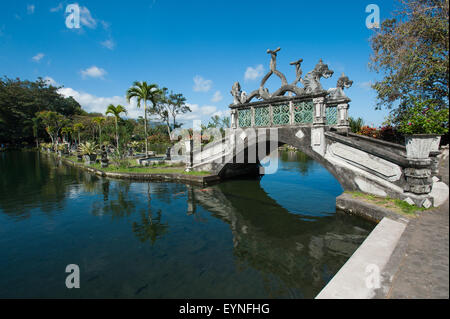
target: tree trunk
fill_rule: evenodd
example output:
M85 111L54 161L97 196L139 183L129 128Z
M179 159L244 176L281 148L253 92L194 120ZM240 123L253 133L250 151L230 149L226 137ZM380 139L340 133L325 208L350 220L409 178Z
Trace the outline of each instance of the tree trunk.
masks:
M119 152L119 140L118 129L117 116L115 119L116 133L116 137L117 149Z
M147 129L147 104L145 99L144 101L144 124L145 146L145 150L146 158L148 155L148 146Z
M170 125L171 124L167 123L167 127L169 136L169 140L171 138L171 134Z

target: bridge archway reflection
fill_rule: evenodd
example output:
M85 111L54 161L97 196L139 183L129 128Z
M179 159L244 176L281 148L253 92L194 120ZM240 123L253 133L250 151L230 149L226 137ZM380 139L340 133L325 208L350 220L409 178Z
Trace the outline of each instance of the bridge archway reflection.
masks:
M233 251L236 266L242 271L250 269L256 270L263 279L265 289L269 296L275 298L313 298L326 284L353 253L367 236L373 226L365 221L341 213L327 212L320 214L295 214L281 205L266 192L259 182L252 180L235 180L204 189L189 187L189 207L199 210L199 206L210 212L216 217L229 224L233 239ZM188 212L195 215L195 211Z

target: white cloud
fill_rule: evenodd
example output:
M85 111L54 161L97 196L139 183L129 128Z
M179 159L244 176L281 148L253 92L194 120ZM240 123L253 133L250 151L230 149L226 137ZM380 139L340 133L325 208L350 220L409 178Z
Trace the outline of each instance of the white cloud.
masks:
M108 73L103 69L96 66L93 66L89 68L81 71L82 76L84 79L88 77L96 78L100 78L103 79L103 76Z
M32 60L36 62L40 62L40 60L46 55L42 53L39 53L33 57L32 56Z
M220 102L223 98L223 97L220 91L216 91L211 101L214 103Z
M193 78L195 84L193 88L194 91L197 92L206 92L210 90L212 86L212 80L206 80L202 77L198 75Z
M97 25L97 21L93 18L88 8L86 7L80 7L80 24L92 29L95 29Z
M116 44L115 44L114 40L110 39L106 40L100 43L100 44L106 48L111 49L109 50L113 50Z
M132 100L131 103L132 104L128 103L125 96L99 97L88 93L82 92L77 91L72 88L62 88L57 91L61 94L66 97L73 97L82 107L85 111L105 114L107 106L111 104L116 105L120 104L126 108L128 112L127 117L136 119L140 116L143 116L143 109L137 107L135 100Z
M264 69L263 65L261 64L254 68L252 67L247 67L245 74L245 80L255 80L263 75Z
M217 108L214 106L207 106L209 105L201 107L201 113L204 115L210 115L214 113L215 111L216 113Z
M82 107L85 111L90 112L100 113L104 114L108 105L111 104L117 105L119 104L125 106L128 112L127 117L136 119L140 116L143 116L143 108L138 108L135 99L132 100L130 105L127 101L125 96L100 97L87 93L78 91L72 88L61 88L57 91L65 97L73 97ZM207 125L211 117L215 115L224 116L229 116L229 110L218 110L217 107L208 105L200 106L197 104L188 104L186 105L189 106L192 111L184 114L180 114L177 118L177 121L185 123L185 127L191 127L194 120L201 120L203 125ZM48 79L54 81L49 76Z
M27 13L29 14L33 14L35 10L35 5L33 4L29 5L27 5Z
M46 76L45 78L44 76L44 81L47 82L48 85L51 85L56 87L57 86L58 86L57 82L52 78L48 76Z
M57 7L51 8L50 7L50 12L57 12L62 10L63 8L63 4L61 3L59 3Z
M107 22L102 20L103 21L100 21L102 25L104 30L109 30L109 29L111 25L111 24Z

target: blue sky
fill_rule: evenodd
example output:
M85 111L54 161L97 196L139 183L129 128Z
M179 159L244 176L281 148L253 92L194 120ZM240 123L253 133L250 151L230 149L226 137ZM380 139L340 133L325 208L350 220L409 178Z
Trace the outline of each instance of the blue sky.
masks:
M366 27L366 5L373 3L379 4L381 20L390 17L395 2L384 0L377 3L372 0L322 1L173 1L166 0L130 1L29 1L2 1L0 5L0 75L35 80L39 75L63 86L62 94L74 96L87 111L104 112L108 104L127 104L131 118L143 113L133 104L128 106L125 99L125 92L135 80L155 83L185 95L194 112L184 117L184 121L199 119L206 122L213 114L226 115L233 96L229 93L234 82L239 80L243 90L249 92L257 88L262 77L268 71L270 58L266 50L281 47L278 57L278 68L291 82L295 76L294 68L288 64L303 57L303 75L312 70L320 58L336 72L331 79L321 80L324 88L333 88L342 71L354 81L353 87L346 91L351 100L350 116L363 117L366 123L380 125L387 114L385 110L375 111L375 93L368 85L381 77L367 68L371 51L368 38L374 33ZM77 3L81 9L81 29L66 28L66 5ZM268 87L272 91L281 85L276 77L268 80Z

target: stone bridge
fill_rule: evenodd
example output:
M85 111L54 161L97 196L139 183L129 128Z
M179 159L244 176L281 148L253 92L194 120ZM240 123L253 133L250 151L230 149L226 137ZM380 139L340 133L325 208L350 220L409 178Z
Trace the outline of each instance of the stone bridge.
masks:
M279 146L287 144L297 148L318 162L334 175L345 190L362 192L387 197L398 198L417 205L427 207L433 205L433 198L430 194L432 187L432 159L414 159L406 157L406 148L401 145L351 133L349 129L348 112L350 100L344 93L344 89L350 87L353 82L343 74L338 78L336 87L328 90L322 88L320 79L332 77L333 72L320 60L313 70L302 78L301 59L290 64L295 66L296 78L290 85L283 74L276 69L276 58L278 50L267 50L271 57L270 70L262 80L259 88L249 94L242 91L239 82L234 83L231 93L235 101L230 105L231 113L231 128L227 130L225 138L217 139L200 149L195 149L191 141L191 153L188 169L197 171L208 170L226 178L247 174L264 174L268 167L261 167L261 161L270 153L270 164L276 164L277 159L275 155ZM264 86L269 77L275 74L280 78L282 86L272 94Z

